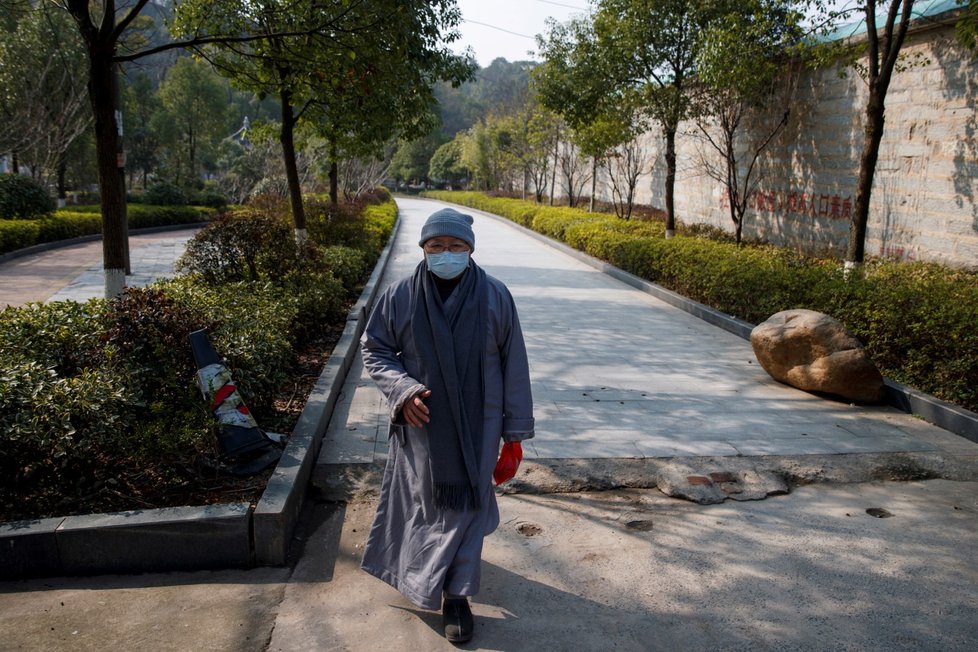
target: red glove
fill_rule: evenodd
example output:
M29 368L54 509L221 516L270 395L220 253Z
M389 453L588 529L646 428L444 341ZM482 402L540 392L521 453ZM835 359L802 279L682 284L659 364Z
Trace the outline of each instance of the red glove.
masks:
M515 476L523 455L521 443L518 441L504 443L502 448L499 459L493 473L493 477L497 486Z

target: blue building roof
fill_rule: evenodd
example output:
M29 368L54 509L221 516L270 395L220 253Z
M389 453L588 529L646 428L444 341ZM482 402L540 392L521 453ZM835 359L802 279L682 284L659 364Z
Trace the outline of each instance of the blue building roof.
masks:
M911 11L913 20L924 18L934 17L963 7L967 4L967 0L922 0L915 2ZM867 32L865 17L860 20L837 27L829 32L819 36L818 39L822 41L832 41L846 39ZM887 13L877 8L877 28L885 25ZM863 15L860 10L859 15Z

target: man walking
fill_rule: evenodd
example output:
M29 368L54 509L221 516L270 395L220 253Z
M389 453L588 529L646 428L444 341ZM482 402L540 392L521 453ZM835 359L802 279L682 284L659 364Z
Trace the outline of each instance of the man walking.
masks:
M522 455L520 442L533 436L534 424L527 357L514 301L506 286L486 273L470 258L475 246L472 217L449 208L434 212L423 226L419 243L425 255L411 276L391 285L379 299L361 339L364 366L387 399L390 419L390 448L377 511L365 549L361 568L393 586L419 607L434 610L441 606L446 637L455 644L471 640L474 625L468 599L479 591L483 539L499 525L499 514L491 479L501 482L514 474Z

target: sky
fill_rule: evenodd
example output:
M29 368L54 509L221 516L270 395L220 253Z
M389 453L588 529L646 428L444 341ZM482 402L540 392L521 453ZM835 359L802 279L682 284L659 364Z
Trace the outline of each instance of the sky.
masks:
M473 50L479 67L487 67L495 58L502 57L511 62L521 60L540 60L535 56L530 56L527 51L536 51L535 35L547 33L546 21L549 16L560 22L565 22L575 16L588 13L588 0L456 0L464 18L458 29L462 37L451 45L452 49L460 53L470 46Z

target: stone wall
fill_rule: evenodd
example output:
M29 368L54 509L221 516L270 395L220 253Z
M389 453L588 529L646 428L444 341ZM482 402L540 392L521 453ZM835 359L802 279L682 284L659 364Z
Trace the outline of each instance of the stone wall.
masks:
M894 75L886 100L886 125L876 171L865 252L905 260L929 260L978 269L978 65L955 41L952 26L930 26L912 31L904 45L906 56L922 55L927 61ZM802 72L786 128L761 161L762 183L745 220L744 237L797 247L812 252L844 254L854 202L862 140L862 116L867 86L853 69L843 76L838 69ZM722 186L704 173L703 157L717 157L698 135L695 124L682 124L677 142L676 214L684 223L705 223L733 231ZM649 150L656 153L654 169L640 179L636 202L663 207L665 167L661 137L651 132L644 139ZM610 192L605 186L598 196L609 200ZM755 121L777 120L781 113Z

